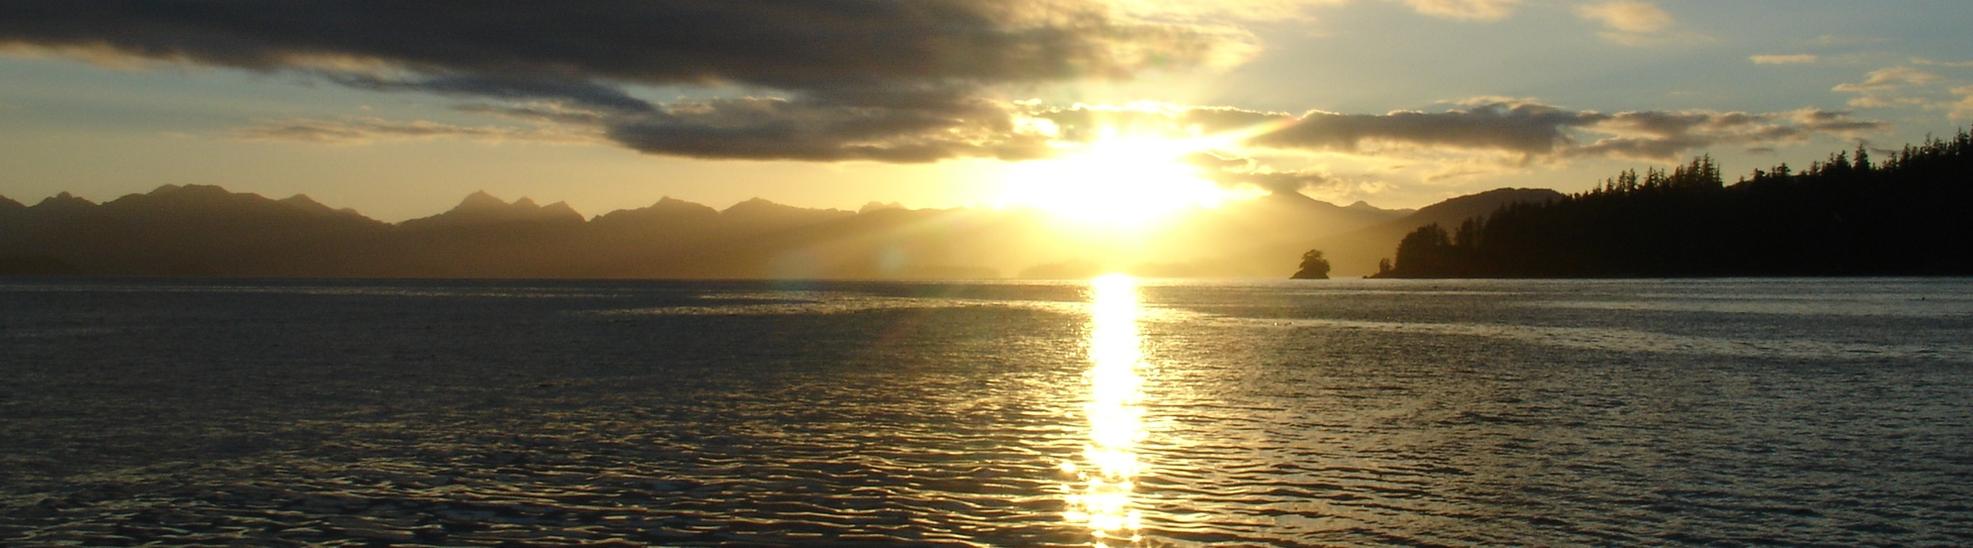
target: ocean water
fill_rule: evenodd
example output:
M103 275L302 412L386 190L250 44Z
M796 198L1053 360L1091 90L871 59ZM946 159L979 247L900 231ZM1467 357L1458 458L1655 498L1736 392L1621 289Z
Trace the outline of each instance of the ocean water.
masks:
M1380 544L1973 544L1973 279L1197 282L1109 279L1052 283L487 282L473 281L0 281L0 543L466 544L622 541L641 544L932 543L997 545Z

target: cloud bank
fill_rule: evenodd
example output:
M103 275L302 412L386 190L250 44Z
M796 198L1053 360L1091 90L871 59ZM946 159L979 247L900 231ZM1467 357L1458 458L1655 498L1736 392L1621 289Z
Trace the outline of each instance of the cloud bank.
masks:
M1637 159L1666 160L1715 145L1754 145L1799 141L1818 134L1846 135L1885 128L1882 122L1855 119L1849 112L1809 109L1777 113L1720 112L1703 110L1602 112L1570 109L1524 100L1503 100L1487 98L1468 102L1460 108L1437 112L1399 111L1381 115L1353 115L1314 111L1304 114L1278 130L1254 137L1253 144L1282 148L1355 153L1394 147L1415 149L1489 151L1520 155L1525 162L1574 157L1617 157Z
M603 141L651 154L713 159L923 162L959 157L1022 159L1048 156L1053 142L1094 140L1104 128L1169 134L1233 132L1228 145L1359 155L1447 154L1509 155L1522 163L1589 157L1668 159L1713 145L1760 147L1821 134L1850 134L1882 127L1842 112L1585 111L1512 98L1471 100L1448 110L1370 114L1261 112L1229 106L1146 105L1050 107L1000 98L1032 86L1087 79L1125 79L1147 72L1227 66L1254 54L1253 36L1212 19L1227 7L1194 3L1109 3L1093 0L761 0L756 1L598 0L573 4L440 0L405 2L189 0L0 1L0 47L33 49L119 62L166 62L302 75L354 89L439 95L464 100L458 110L526 123L529 128L370 119L275 120L240 129L236 137L336 144L447 137L481 140ZM1646 1L1616 0L1578 6L1574 12L1620 43L1676 33L1671 14ZM1518 0L1398 0L1423 15L1480 21L1503 19L1521 6ZM1834 91L1859 94L1851 105L1864 107L1920 82L1922 72L1880 72ZM1230 5L1279 15L1341 0L1254 0ZM1308 173L1249 170L1255 185L1313 184ZM1754 62L1801 62L1801 55L1754 56Z
M1087 79L1122 79L1145 71L1224 65L1252 54L1252 38L1222 26L1136 19L1093 0L763 0L733 3L662 0L600 0L577 3L482 2L466 0L395 2L197 0L20 2L0 0L0 46L59 52L96 60L166 62L308 74L354 88L518 101L549 101L591 111L611 139L643 152L717 158L919 161L966 155L1022 155L1018 136L985 137L1011 124L1006 110L990 108L981 90L995 86ZM631 86L740 90L720 99L657 103L638 97Z

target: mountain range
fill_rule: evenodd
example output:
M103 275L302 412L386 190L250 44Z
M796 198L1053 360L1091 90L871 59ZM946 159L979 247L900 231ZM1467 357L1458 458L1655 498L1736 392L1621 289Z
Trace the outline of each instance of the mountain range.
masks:
M1549 190L1504 189L1456 198L1414 211L1381 209L1362 203L1342 207L1295 193L1278 193L1194 213L1152 230L1127 235L1074 229L1051 217L1031 211L966 208L914 210L876 202L857 211L793 207L756 198L722 210L669 197L642 208L615 211L587 218L563 202L541 205L525 197L510 202L478 191L444 213L393 224L372 219L352 210L330 208L304 195L276 199L204 185L165 185L148 193L128 195L98 204L63 192L30 206L0 196L0 273L159 276L314 277L951 279L1081 277L1112 270L1167 277L1286 277L1302 252L1314 246L1329 250L1337 277L1374 273L1377 259L1389 256L1405 233L1429 223L1450 223L1518 201L1541 201L1561 197Z

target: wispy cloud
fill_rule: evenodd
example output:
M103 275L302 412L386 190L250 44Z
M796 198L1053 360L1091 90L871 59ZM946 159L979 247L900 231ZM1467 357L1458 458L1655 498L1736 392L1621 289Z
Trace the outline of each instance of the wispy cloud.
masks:
M1861 82L1840 84L1831 89L1839 92L1858 93L1926 85L1938 79L1936 74L1913 68L1900 66L1874 70L1867 74L1865 80Z
M1948 68L1973 68L1973 60L1961 60L1957 61L1943 60L1937 60L1920 57L1916 57L1911 59L1912 64L1924 66L1934 66Z
M1964 120L1973 119L1973 86L1954 87L1951 91L1958 99L1950 105L1950 117L1955 120Z
M1599 24L1603 29L1598 35L1609 41L1623 45L1636 46L1648 45L1669 40L1676 34L1684 37L1685 33L1671 33L1676 20L1670 13L1652 3L1636 0L1612 0L1577 6L1574 11L1578 17Z
M1821 34L1807 41L1811 45L1830 47L1837 47L1854 46L1883 43L1889 40L1881 37L1829 34Z
M1757 54L1749 57L1750 61L1756 64L1811 64L1816 63L1821 59L1815 54Z
M1494 21L1508 18L1520 4L1520 0L1404 0L1405 4L1421 14L1438 17L1479 21Z
M1848 105L1854 108L1883 108L1901 106L1922 106L1930 101L1921 95L1921 89L1939 80L1939 75L1908 66L1898 66L1874 70L1866 74L1863 81L1839 84L1831 89L1835 92L1857 95L1848 101Z

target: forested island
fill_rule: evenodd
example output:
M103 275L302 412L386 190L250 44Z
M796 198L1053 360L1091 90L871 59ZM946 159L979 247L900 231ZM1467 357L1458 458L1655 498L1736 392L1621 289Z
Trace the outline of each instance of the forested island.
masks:
M1648 169L1642 176L1630 169L1592 190L1544 202L1510 203L1485 216L1469 218L1450 229L1435 223L1418 228L1401 240L1393 261L1383 261L1376 277L1403 278L1507 277L1699 277L1913 275L1973 275L1973 237L1968 234L1967 213L1973 199L1973 138L1963 129L1951 138L1907 146L1875 164L1867 148L1838 152L1797 172L1785 164L1753 172L1730 185L1723 184L1720 169L1708 155L1671 170Z

